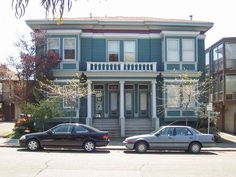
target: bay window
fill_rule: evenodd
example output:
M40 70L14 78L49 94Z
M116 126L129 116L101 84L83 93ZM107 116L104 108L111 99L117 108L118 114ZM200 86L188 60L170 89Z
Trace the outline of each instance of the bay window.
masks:
M167 39L167 61L174 61L178 62L180 60L179 53L179 39Z
M169 108L175 108L180 107L180 86L178 85L173 84L171 85L167 85L167 94L166 92L167 106Z
M195 60L195 49L194 51L195 47L194 40L192 39L183 39L182 42L182 60L185 61L190 62L194 62Z
M47 52L52 51L59 55L60 53L60 42L59 38L48 38L47 41L47 49L49 51Z

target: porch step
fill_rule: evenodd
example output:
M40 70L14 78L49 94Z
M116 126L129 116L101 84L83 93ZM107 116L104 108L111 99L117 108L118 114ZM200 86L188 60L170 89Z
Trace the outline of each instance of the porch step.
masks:
M94 119L93 122L93 127L98 128L98 129L103 131L107 131L109 132L109 136L112 137L120 137L120 131L119 120L117 119L110 119L103 118L99 119Z
M125 136L131 136L143 134L147 134L154 130L153 126L152 128L152 123L151 119L126 119L126 125L125 132Z

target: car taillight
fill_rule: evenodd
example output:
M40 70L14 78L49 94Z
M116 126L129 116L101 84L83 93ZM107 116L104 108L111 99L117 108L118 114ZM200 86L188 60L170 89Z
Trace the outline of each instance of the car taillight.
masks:
M108 139L109 138L108 134L104 134L103 137L103 139Z

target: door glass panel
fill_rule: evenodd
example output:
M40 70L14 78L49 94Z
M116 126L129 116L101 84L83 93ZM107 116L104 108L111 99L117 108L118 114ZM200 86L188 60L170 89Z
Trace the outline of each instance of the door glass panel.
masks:
M111 111L117 111L118 107L118 103L117 105L118 101L117 103L117 97L118 97L117 93L111 93Z
M96 112L96 117L102 117L103 105L102 94L97 94L96 97L96 108L95 106Z
M132 93L127 93L125 94L126 102L126 109L127 111L131 111L132 109Z
M141 111L146 111L147 109L147 93L145 92L141 93L140 94L140 107Z

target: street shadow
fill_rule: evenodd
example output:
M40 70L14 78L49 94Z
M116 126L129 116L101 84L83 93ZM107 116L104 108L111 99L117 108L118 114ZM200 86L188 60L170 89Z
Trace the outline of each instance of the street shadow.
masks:
M139 153L135 151L129 150L124 151L125 154L135 154L146 155L150 154L155 155L217 155L219 154L209 151L201 151L201 152L197 154L193 154L189 152L179 151L175 151L159 150L150 150L145 153Z
M99 149L94 150L96 151L91 152L87 152L81 149L66 149L62 148L58 149L45 148L38 151L33 152L36 153L77 153L92 154L107 154L111 152L109 150ZM20 148L16 151L23 152L32 152L34 151L30 151L25 148Z

